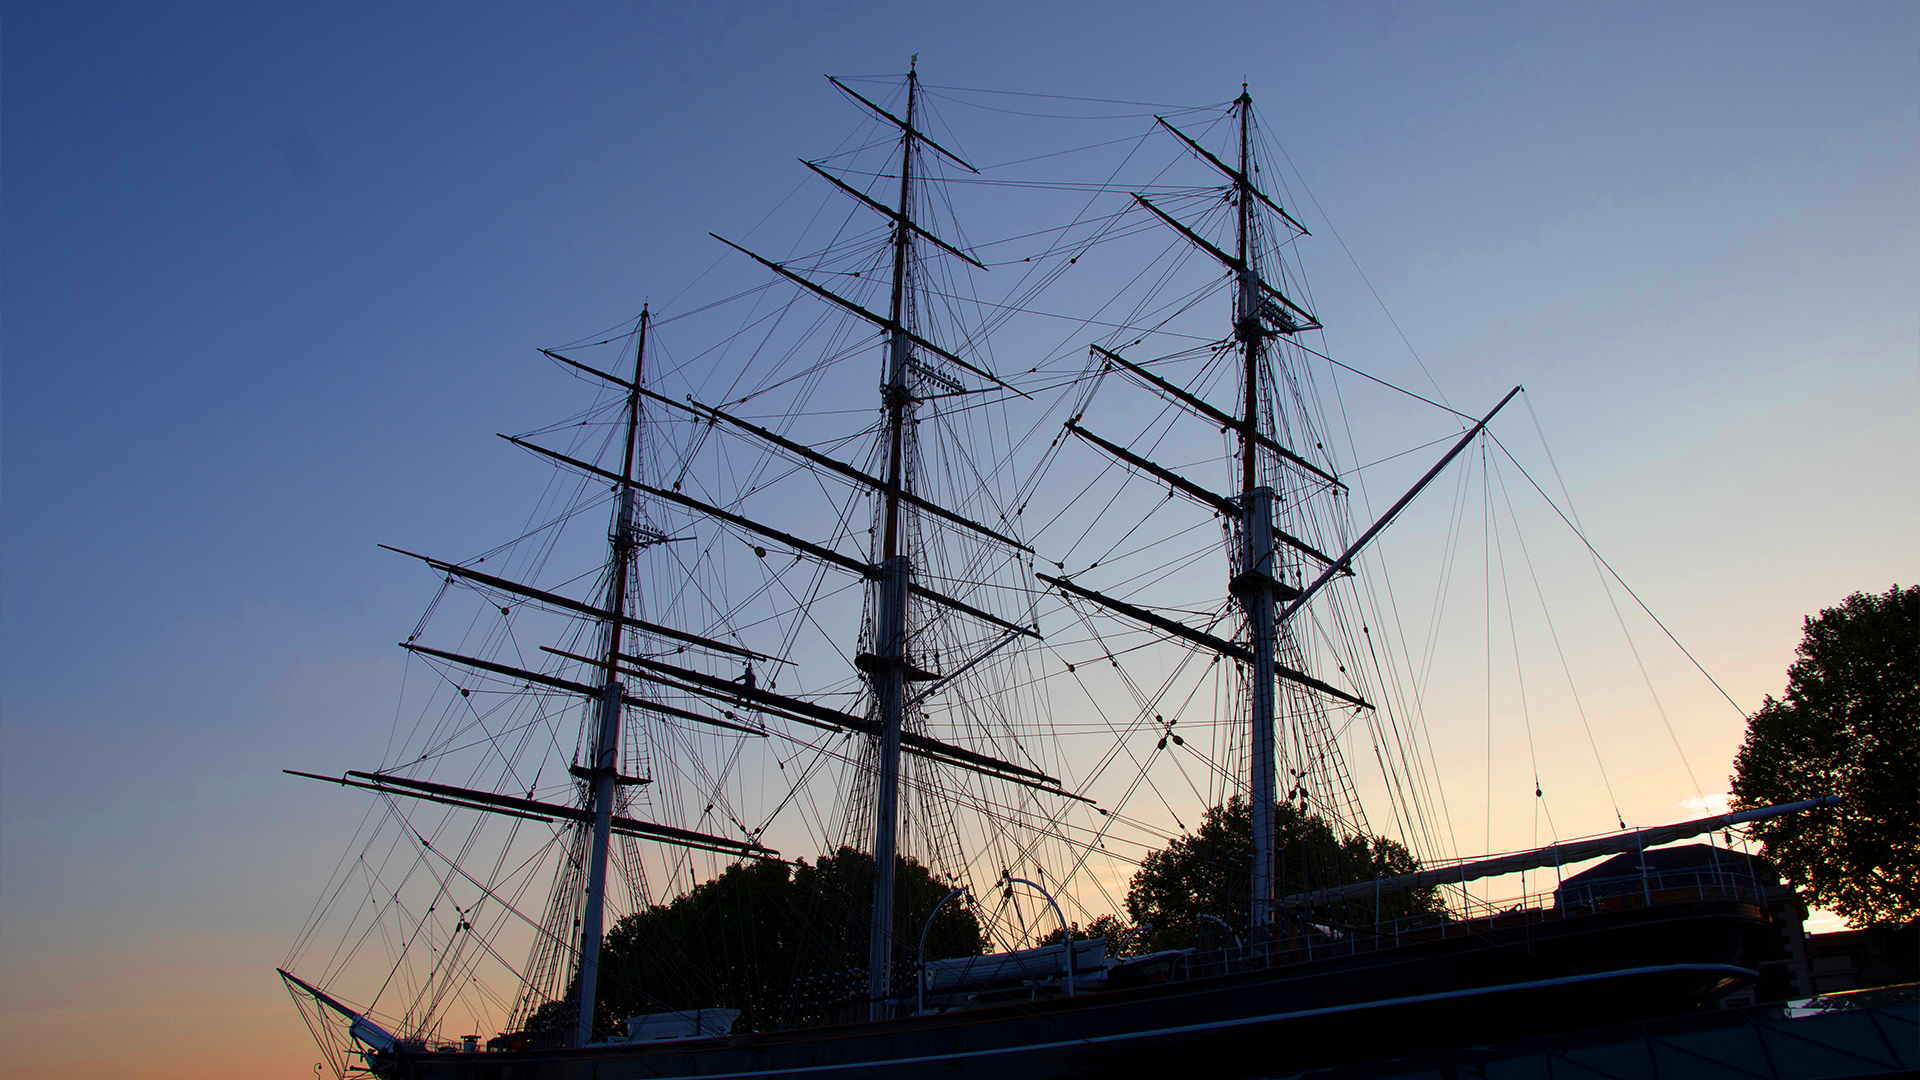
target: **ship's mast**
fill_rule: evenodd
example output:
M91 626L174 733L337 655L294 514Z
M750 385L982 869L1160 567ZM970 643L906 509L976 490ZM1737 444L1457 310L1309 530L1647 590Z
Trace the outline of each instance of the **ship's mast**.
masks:
M870 1020L886 1019L892 963L895 866L898 837L898 807L900 748L905 698L907 606L911 567L904 548L902 510L905 462L904 435L911 399L907 380L913 345L907 329L909 270L912 254L912 181L918 76L910 66L906 118L902 139L899 215L895 227L887 381L884 401L888 414L889 447L884 502L883 542L875 617L875 661L870 675L879 715L880 733L873 852L876 870L871 921L868 992Z
M592 838L587 889L581 923L581 943L577 983L579 998L574 1045L585 1046L591 1041L596 1003L598 968L605 909L605 888L625 691L618 677L620 648L630 569L636 547L633 475L635 463L641 390L649 314L644 305L639 324L634 374L628 397L625 448L617 503L611 536L611 570L602 629L603 682L598 702L598 725L590 766L574 771L591 786L588 810L592 816Z
M1281 495L1261 481L1260 448L1336 488L1345 488L1336 476L1277 441L1277 417L1262 417L1261 394L1271 337L1321 328L1318 318L1263 279L1260 270L1260 239L1254 203L1262 203L1304 236L1308 231L1255 185L1252 146L1252 101L1244 86L1233 104L1239 114L1239 161L1236 169L1161 117L1157 121L1197 155L1231 179L1236 210L1236 252L1225 251L1137 192L1134 201L1235 274L1233 336L1242 348L1244 403L1237 415L1221 410L1107 349L1094 348L1110 362L1240 436L1240 482L1238 496L1219 496L1070 425L1068 429L1239 521L1229 591L1246 613L1247 646L1243 647L1162 619L1080 587L1061 584L1061 588L1201 643L1237 661L1247 678L1249 733L1249 799L1254 851L1251 879L1250 928L1254 942L1269 941L1275 908L1277 833L1276 735L1278 679L1360 708L1372 709L1364 699L1278 661L1287 619L1305 600L1301 590L1282 581L1278 544L1330 566L1308 593L1348 567L1280 528L1275 519Z
M1253 221L1253 190L1250 145L1251 99L1244 88L1236 103L1240 111L1239 170L1236 178L1238 280L1234 331L1243 348L1245 401L1241 433L1242 566L1233 591L1245 610L1249 632L1249 702L1250 806L1253 840L1251 939L1259 944L1269 939L1274 900L1276 777L1275 587L1277 583L1273 537L1274 489L1260 485L1257 454L1260 431L1259 393L1267 333L1260 320L1261 295Z

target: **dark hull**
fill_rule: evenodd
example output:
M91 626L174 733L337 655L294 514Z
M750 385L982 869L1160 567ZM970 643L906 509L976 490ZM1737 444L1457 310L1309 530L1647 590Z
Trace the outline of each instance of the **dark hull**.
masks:
M1751 978L1763 941L1774 928L1763 909L1738 901L1703 901L1547 920L1490 921L1469 932L1335 958L1032 1003L1007 1004L910 1019L798 1031L564 1050L383 1056L373 1064L382 1075L413 1080L626 1080L631 1078L801 1076L831 1080L989 1075L997 1078L1251 1076L1682 1013Z

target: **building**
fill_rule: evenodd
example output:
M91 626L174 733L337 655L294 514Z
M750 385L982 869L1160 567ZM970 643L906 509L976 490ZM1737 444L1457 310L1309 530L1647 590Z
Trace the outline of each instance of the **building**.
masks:
M1920 921L1888 926L1847 930L1807 936L1807 948L1813 995L1895 985L1920 981Z

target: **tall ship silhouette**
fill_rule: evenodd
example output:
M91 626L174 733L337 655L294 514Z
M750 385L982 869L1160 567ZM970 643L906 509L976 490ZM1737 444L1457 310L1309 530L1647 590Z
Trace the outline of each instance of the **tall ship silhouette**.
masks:
M1409 392L1442 426L1387 451L1429 459L1415 483L1378 500L1359 493L1340 378L1372 378L1334 359L1295 253L1315 238L1288 208L1252 98L1141 117L1116 167L1063 180L1081 146L981 170L934 110L954 96L905 78L831 81L864 126L798 175L822 208L786 239L743 220L715 236L723 264L759 275L739 290L542 351L556 372L581 380L579 411L505 440L553 472L518 533L477 554L414 553L438 588L406 640L407 694L389 742L343 772L289 771L340 786L368 812L279 972L336 1074L438 1080L679 1077L1258 1076L1411 1050L1687 1012L1749 983L1774 926L1746 862L1734 859L1490 905L1475 884L1722 831L1770 813L1818 811L1827 799L1470 857L1448 856L1430 734L1377 542L1423 493L1491 445L1490 426L1521 390L1469 412ZM1120 899L1137 867L1165 870L1182 843L1196 871L1146 919ZM995 238L973 243L957 213L991 211ZM1346 758L1364 745L1379 777L1357 778Z

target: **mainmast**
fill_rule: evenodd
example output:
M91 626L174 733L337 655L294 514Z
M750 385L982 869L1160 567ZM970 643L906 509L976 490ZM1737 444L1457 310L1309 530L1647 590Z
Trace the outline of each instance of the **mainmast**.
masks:
M593 828L587 889L582 916L578 979L578 1011L574 1045L587 1046L592 1037L605 906L605 886L613 813L624 698L624 688L619 679L621 646L630 569L638 543L634 519L634 476L642 380L649 314L644 304L639 323L634 375L628 394L626 437L615 515L611 535L611 571L604 611L610 616L602 620L602 684L598 701L598 726L590 765L573 771L589 784L589 806Z
M892 963L895 864L898 842L899 762L905 698L907 603L912 566L903 550L902 496L905 465L904 435L911 400L907 380L913 345L907 326L909 311L908 279L912 253L912 184L918 75L910 64L906 118L902 138L899 209L895 227L893 276L889 315L892 326L888 349L888 379L884 393L889 435L882 546L875 610L875 661L869 674L875 695L880 729L873 852L876 870L871 920L868 991L870 1020L886 1019Z
M857 561L675 493L654 493L759 532L872 581L871 651L855 658L873 688L873 719L848 718L847 726L868 733L877 750L877 769L872 850L875 862L868 972L869 1018L888 1016L892 969L894 885L899 837L900 760L903 749L917 755L934 743L921 734L903 732L909 664L907 653L909 595L983 621L1016 635L1039 637L1035 629L1006 620L915 582L908 550L910 510L918 510L1028 552L1026 545L925 499L912 490L913 457L907 445L915 402L909 382L917 352L935 357L1017 394L1022 393L985 369L919 335L914 328L913 277L915 236L983 270L980 262L913 221L916 152L923 145L972 173L980 171L918 130L918 79L910 64L905 119L896 116L832 76L827 77L839 90L902 130L898 210L881 203L812 162L804 163L837 187L893 221L893 272L889 311L883 315L809 280L806 276L715 235L719 239L815 295L881 328L888 336L882 404L886 414L887 462L884 475L877 478L713 409L697 405L694 410L721 419L869 487L882 495L878 562Z
M1237 288L1234 332L1244 351L1244 411L1241 428L1241 506L1243 513L1241 571L1230 588L1245 610L1249 633L1249 795L1253 837L1253 862L1251 878L1251 939L1264 943L1272 920L1276 856L1274 818L1277 801L1276 767L1275 590L1277 583L1272 521L1278 497L1272 488L1259 485L1258 453L1261 425L1259 392L1268 330L1262 325L1258 245L1253 226L1253 189L1250 146L1251 99L1244 86L1237 103L1240 113L1239 169L1235 179L1237 212Z

